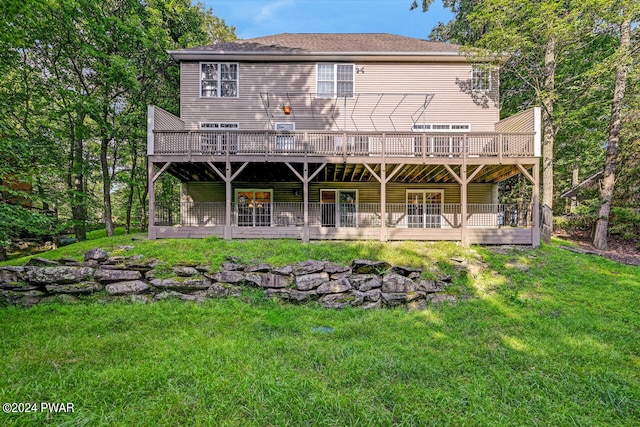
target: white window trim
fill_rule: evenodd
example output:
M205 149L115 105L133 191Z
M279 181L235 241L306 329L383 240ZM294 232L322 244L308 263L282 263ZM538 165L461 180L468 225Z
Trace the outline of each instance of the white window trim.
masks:
M408 195L411 191L415 193L420 192L424 194L427 193L439 193L441 197L441 201L440 203L441 207L440 222L440 228L444 228L444 189L419 188L408 188L405 192L405 199L408 205L410 204L408 199ZM408 223L407 226L408 228Z
M266 192L270 193L270 203L271 207L269 215L270 216L269 220L270 226L274 226L274 215L273 211L274 197L274 192L273 188L268 188L264 189L258 188L237 188L234 192L234 200L236 204L239 204L238 195L241 192L253 192L254 194L257 192ZM238 215L238 210L236 207L235 214L236 218L235 219L237 225L239 220ZM252 220L253 224L252 226L256 227L255 222L255 212Z
M295 131L295 122L275 122L274 126L274 130L279 131Z
M239 130L239 122L199 122L200 130L216 130L235 131Z
M412 126L412 132L441 133L458 133L471 132L471 124L467 123L414 123ZM446 125L447 129L434 129L434 126L442 127ZM461 128L453 129L454 126L463 127L467 127L463 129Z
M351 96L346 97L341 95L340 98L354 99L356 91L356 84L355 80L356 68L355 64L349 63L316 63L316 94L317 98L324 99L333 99L338 98L337 92L338 90L338 65L346 65L352 67L352 89ZM318 89L319 78L319 74L318 70L320 65L332 65L334 69L333 72L333 92L332 96L325 96L321 95Z
M493 67L489 64L472 64L471 73L471 90L474 92L488 92L492 90L492 79ZM485 88L478 88L474 87L475 75L476 71L483 71L488 72L487 87Z
M199 97L202 99L236 99L240 97L240 83L239 85L240 77L240 70L239 63L235 62L200 61L198 67L198 77L199 88L198 86ZM220 96L220 88L221 84L220 73L220 64L231 65L236 65L237 74L236 77L236 96L233 97L229 96ZM218 84L217 89L217 96L202 96L202 64L218 64L218 76L217 80Z

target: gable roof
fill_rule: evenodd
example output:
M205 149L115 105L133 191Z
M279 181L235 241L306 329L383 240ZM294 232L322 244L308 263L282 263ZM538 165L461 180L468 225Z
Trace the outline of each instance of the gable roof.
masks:
M271 60L275 59L284 60L317 59L354 59L375 57L379 60L390 57L396 60L400 57L424 60L428 58L446 58L450 60L454 58L463 58L459 45L431 41L396 35L380 33L283 33L280 34L173 51L168 52L176 59L185 60L216 58L234 59Z

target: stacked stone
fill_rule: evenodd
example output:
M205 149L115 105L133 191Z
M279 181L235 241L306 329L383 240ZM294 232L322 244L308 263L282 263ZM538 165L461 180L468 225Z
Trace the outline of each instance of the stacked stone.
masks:
M322 307L332 308L361 307L365 309L406 305L415 308L425 307L428 301L440 301L452 298L441 294L451 278L434 281L421 279L422 269L392 265L382 261L354 260L350 267L328 262L312 260L277 268L265 263L248 265L240 264L236 258L228 257L217 272L211 272L207 266L195 265L179 265L172 267L175 277L164 279L156 278L154 268L159 264L158 260L140 257L110 257L103 249L91 249L85 256L84 262L67 259L52 261L40 258L31 259L25 266L0 268L0 302L30 306L54 297L104 292L112 296L124 296L144 302L172 298L195 301L240 295L244 287L262 288L268 297L277 297L292 303L304 303L316 299Z

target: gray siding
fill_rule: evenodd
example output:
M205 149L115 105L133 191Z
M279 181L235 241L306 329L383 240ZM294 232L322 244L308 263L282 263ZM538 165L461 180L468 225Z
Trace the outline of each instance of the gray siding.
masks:
M498 72L493 73L492 92L470 92L471 64L465 63L359 63L354 66L364 69L364 73L355 74L355 97L351 99L319 99L314 96L316 89L316 63L239 63L239 98L200 98L199 85L199 62L181 62L181 115L187 129L199 129L199 122L239 122L241 130L271 130L276 122L296 122L296 130L410 131L412 123L451 123L470 124L473 132L494 131L494 124L499 120L498 95ZM423 115L421 109L427 93L435 94ZM291 104L293 112L287 117L280 108L285 101Z
M184 130L185 126L184 121L170 113L160 108L161 107L154 106L154 130Z
M530 109L504 119L495 124L495 131L504 133L533 132L535 131L535 126L534 121L535 113L535 109Z

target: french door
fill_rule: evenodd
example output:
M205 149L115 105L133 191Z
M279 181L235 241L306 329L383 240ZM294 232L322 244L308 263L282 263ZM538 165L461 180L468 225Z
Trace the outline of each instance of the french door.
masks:
M320 190L321 212L321 222L323 227L357 227L357 190Z
M237 217L237 222L238 226L270 226L272 222L271 216L272 210L273 189L236 189Z
M407 224L408 228L442 228L442 216L443 190L407 190Z

